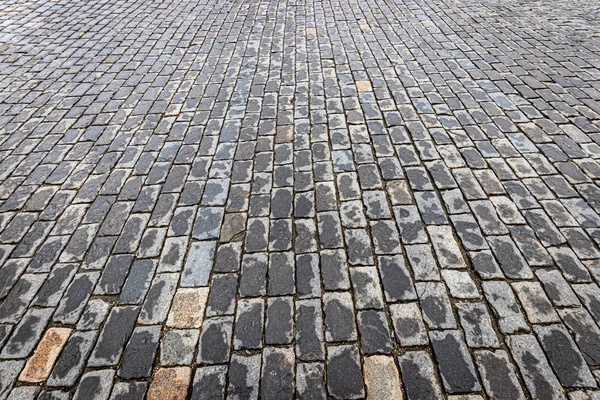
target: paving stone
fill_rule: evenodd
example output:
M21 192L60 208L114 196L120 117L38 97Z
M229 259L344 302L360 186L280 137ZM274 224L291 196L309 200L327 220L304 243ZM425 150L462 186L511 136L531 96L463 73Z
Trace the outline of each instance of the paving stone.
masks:
M600 352L596 344L600 336L600 330L594 322L591 316L586 310L580 308L578 309L569 309L557 310L565 324L572 333L574 339L577 345L588 365L595 366L600 364Z
M394 362L393 357L389 356L374 355L374 356L365 357L364 364L364 375L366 388L369 394L369 398L376 399L387 399L391 397L398 399L403 398L401 384L399 374L396 366Z
M448 226L429 226L427 229L440 264L442 268L466 268L466 265L456 241L453 236L451 228Z
M559 322L558 316L544 292L540 284L536 282L516 282L512 284L512 286L516 293L525 311L530 322L535 323L540 323Z
M216 272L233 272L238 271L240 267L241 257L242 248L240 243L227 243L219 246L216 252L214 265L213 270Z
M6 361L0 361L0 371L2 372L0 375L0 396L7 397L15 383L20 372L25 364L25 361L19 360L10 360Z
M334 398L341 399L352 399L364 397L365 388L362 375L358 348L350 345L334 346L328 347L328 353L326 366L327 384L329 394Z
M82 378L72 399L82 400L92 398L106 400L108 399L112 388L112 384L115 373L115 370L103 370L87 372Z
M129 274L122 289L119 299L119 304L138 304L142 303L150 286L157 264L154 260L136 260L131 267Z
M462 393L482 390L481 388L472 359L468 352L466 344L460 331L443 331L437 332L433 331L429 333L435 357L440 370L440 374L445 388L449 393Z
M47 381L47 386L64 386L69 387L74 385L83 371L88 358L96 341L98 335L97 331L76 332L76 330L69 338L62 350Z
M229 361L232 332L233 317L216 317L207 319L203 322L201 335L199 340L197 362L199 363L212 364L223 363Z
M67 286L70 282L76 272L77 266L76 264L57 264L48 276L34 298L32 302L33 305L46 306L56 306L59 302ZM8 299L5 299L2 308L7 304Z
M595 284L583 284L579 285L573 285L573 288L581 300L583 304L588 310L594 319L595 319L597 323L600 319L600 311L597 306L598 302L598 286Z
M437 399L443 396L440 384L436 374L429 354L424 351L408 351L403 355L398 357L398 360L401 372L403 384L407 394L408 399Z
M138 320L141 323L150 325L155 324L164 323L167 317L173 297L175 293L178 278L178 274L170 273L172 274L159 274L154 278L145 298Z
M266 279L268 266L267 261L267 255L258 253L256 254L246 254L243 258L240 276L239 291L240 296L245 297L261 296L266 294Z
M559 271L554 270L537 269L536 275L542 284L544 290L551 302L556 306L578 306L581 304L572 289Z
M294 398L295 387L294 389L295 374L294 353L293 349L288 349L268 347L263 350L263 357L261 379L261 390L260 397L267 399L290 399Z
M346 290L350 288L350 282L348 265L347 264L345 252L338 250L323 250L320 254L322 280L325 290Z
M145 395L147 390L148 384L144 382L119 382L114 385L111 394L110 400L123 400L127 399L136 400L142 400Z
M409 246L405 246L406 254L416 280L418 281L427 280L440 280L440 275L436 261L436 260L433 254L433 250L430 245L411 245Z
M444 280L450 291L450 295L455 298L466 299L479 298L480 296L474 282L466 271L448 270L443 270L441 273Z
M24 274L16 283L6 297L0 307L0 321L10 323L18 323L27 310L27 307L35 294L37 292L44 281L45 275L29 274Z
M431 282L416 283L416 288L425 321L431 329L456 329L456 322L452 310L445 286L441 283Z
M324 349L323 330L323 320L320 301L316 299L311 300L303 300L296 302L296 311L295 318L296 328L296 353L298 358L306 361L323 360L325 355Z
M417 298L413 283L409 272L405 266L403 256L380 256L378 259L378 266L382 279L385 297L388 302L392 302L402 300L413 300Z
M94 299L89 301L81 316L77 325L77 330L90 330L99 328L106 318L110 311L111 305L103 300L99 299Z
M393 347L391 336L385 313L380 311L369 310L359 311L357 316L358 326L360 334L361 345L361 349L364 354L370 354L379 353L388 354L392 351Z
M103 328L88 362L89 366L109 366L118 364L125 346L134 329L135 322L139 313L139 307L131 306L124 306L120 307L114 307L111 311Z
M191 287L208 286L209 276L212 269L216 246L216 242L212 241L202 241L200 242L192 242L182 274L180 284L184 287Z
M590 276L588 271L571 249L560 247L562 248L550 248L549 250L550 254L555 261L557 266L562 270L568 280L575 283L588 282L590 281Z
M238 400L243 399L258 399L259 393L259 381L261 372L262 358L260 354L248 356L234 354L231 359L229 369L227 396L229 398Z
M124 379L134 379L147 378L151 375L152 367L158 346L161 330L161 326L151 326L147 327L139 327L135 328L129 342L126 347L119 370L117 371L117 375Z
M235 321L234 336L234 349L256 349L262 347L263 325L264 303L262 299L246 299L238 301Z
M394 329L397 340L400 342L401 346L406 347L423 345L427 345L428 341L428 338L421 313L417 303L400 303L396 304L392 304L389 308Z
M130 255L117 255L109 258L109 259L103 271L95 291L96 294L114 295L120 293L126 278L130 270L133 259ZM73 286L77 283L77 287L91 285L87 282L94 274L90 273L76 276L71 286ZM72 290L70 286L67 292L67 294ZM78 283L80 279L82 283Z
M507 354L504 350L497 350L493 351L487 350L479 350L474 353L476 362L481 375L483 385L490 397L512 399L525 399L524 394L516 375L514 368L511 363Z
M49 328L45 333L37 347L32 357L28 359L27 363L24 368L19 377L19 381L30 382L42 382L47 379L58 357L73 330L66 328Z
M273 345L280 344L290 344L294 335L293 312L294 306L292 297L280 297L278 298L269 298L267 302L265 329L265 343Z
M208 366L204 367L198 368L194 376L192 396L191 398L195 400L210 399L224 399L226 386L227 368L226 366Z
M507 343L523 377L526 385L529 391L533 396L543 398L556 398L565 399L559 383L546 359L543 352L534 336L530 335L521 335L517 336L508 336Z
M489 281L487 282L482 282L482 286L485 296L489 303L498 321L498 326L501 332L505 334L509 334L521 331L527 332L531 330L525 321L524 316L517 303L513 290L506 282L498 281Z
M198 328L201 326L205 308L209 293L208 288L183 288L178 290L175 294L167 320L167 326L183 329L190 328Z
M564 387L597 387L597 384L575 343L564 326L559 324L554 325L540 326L538 325L534 326L534 330L543 349L550 363L553 367L560 382Z
M296 396L300 399L327 399L324 379L324 368L322 363L299 363L296 368Z
M319 276L319 259L317 254L304 254L296 257L296 291L299 298L304 299L306 298L321 297L321 286Z
M382 309L384 305L381 286L377 270L373 267L360 267L358 268L351 268L350 272L356 305L357 309L373 308Z
M152 381L148 390L146 398L150 400L169 398L175 400L184 400L187 396L188 388L191 378L191 368L187 367L176 367L172 368L164 368L158 369L155 373Z
M194 350L198 341L199 333L197 330L191 329L173 329L165 333L161 340L160 355L160 363L164 366L171 366L189 364L192 362Z
M280 295L293 294L295 291L295 265L293 255L292 253L271 253L269 258L268 279L268 286L267 291L269 295Z
M463 328L468 346L474 348L498 348L500 344L492 326L492 322L488 311L483 303L461 303L457 305L460 321Z
M53 312L53 309L47 308L32 308L27 312L15 327L10 337L6 342L0 356L5 359L9 359L24 358L29 356L37 344L48 323Z
M427 243L427 236L422 223L418 212L416 206L398 206L393 208L394 213L400 234L401 239L404 244L410 244Z

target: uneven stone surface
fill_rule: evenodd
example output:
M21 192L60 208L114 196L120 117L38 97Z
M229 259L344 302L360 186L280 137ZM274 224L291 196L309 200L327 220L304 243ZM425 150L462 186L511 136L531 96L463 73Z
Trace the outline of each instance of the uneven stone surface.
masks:
M0 399L395 399L591 399L600 397L600 5L592 0L255 0L110 0L0 0Z

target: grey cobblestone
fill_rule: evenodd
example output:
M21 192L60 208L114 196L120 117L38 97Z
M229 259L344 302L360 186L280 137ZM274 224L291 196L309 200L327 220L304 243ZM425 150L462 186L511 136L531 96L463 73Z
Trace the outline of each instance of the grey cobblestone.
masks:
M600 70L600 10L594 1L434 0L321 0L185 0L156 2L35 0L17 2L0 0L0 399L149 399L368 398L449 399L598 398L600 377Z

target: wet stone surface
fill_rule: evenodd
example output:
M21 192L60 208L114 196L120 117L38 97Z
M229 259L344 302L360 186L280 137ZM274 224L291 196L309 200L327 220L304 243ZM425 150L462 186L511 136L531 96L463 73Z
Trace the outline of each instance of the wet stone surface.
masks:
M433 0L281 0L176 0L132 2L121 0L0 0L0 399L399 399L591 399L600 396L600 10L595 1Z

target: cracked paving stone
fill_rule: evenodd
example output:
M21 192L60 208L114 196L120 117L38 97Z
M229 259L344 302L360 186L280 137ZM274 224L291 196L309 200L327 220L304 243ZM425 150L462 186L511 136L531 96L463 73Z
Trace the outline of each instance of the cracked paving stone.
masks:
M526 322L523 314L518 305L513 291L509 285L505 282L497 281L482 282L482 286L485 296L491 307L497 320L500 331L505 334L509 334L519 332L529 332L530 328Z

